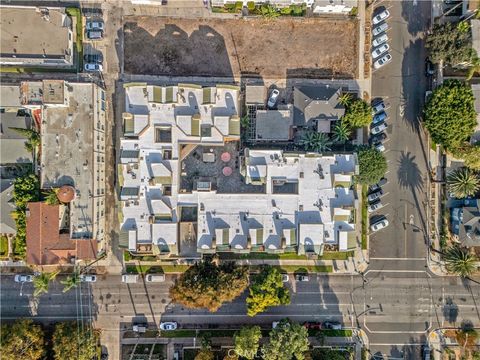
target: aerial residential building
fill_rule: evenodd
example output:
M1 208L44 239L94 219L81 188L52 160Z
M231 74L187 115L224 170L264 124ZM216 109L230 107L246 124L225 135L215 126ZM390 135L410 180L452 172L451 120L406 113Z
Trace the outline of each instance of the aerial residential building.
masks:
M44 264L42 258L49 262L56 260L54 256L41 257L30 255L29 252L38 250L38 237L42 236L38 226L43 227L37 220L47 214L48 222L52 224L62 219L64 226L56 227L54 233L58 228L62 235L59 240L64 239L63 232L67 231L68 238L73 241L84 241L95 245L103 240L105 233L105 116L106 106L104 90L93 83L71 83L60 80L46 80L39 82L24 82L20 86L22 104L34 112L39 111L41 142L39 171L40 175L40 185L42 189L59 189L58 197L63 204L52 209L30 203L27 215L27 260L34 264ZM91 256L92 252L88 251L76 256L70 252L66 260L70 262ZM42 243L48 239L41 238ZM60 199L63 193L64 199Z
M296 252L300 254L321 254L324 249L345 251L356 247L357 239L355 224L356 195L353 189L353 176L359 171L355 154L323 156L316 154L288 153L278 150L252 150L240 148L239 87L220 85L209 87L184 84L163 87L144 84L125 84L126 111L123 115L123 134L118 162L119 190L122 210L120 240L124 247L134 254L152 254L162 257L195 257L203 253L226 252Z
M2 5L0 9L0 26L2 35L0 41L0 64L10 66L68 67L73 65L74 54L75 28L72 18L67 15L64 8L16 6Z

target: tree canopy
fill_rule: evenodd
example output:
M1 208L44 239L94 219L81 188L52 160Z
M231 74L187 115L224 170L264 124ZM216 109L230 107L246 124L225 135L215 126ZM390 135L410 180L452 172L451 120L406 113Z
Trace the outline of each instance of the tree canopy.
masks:
M1 358L4 360L34 360L41 359L45 356L44 339L44 334L40 325L34 324L31 319L21 319L12 324L2 324L0 338Z
M245 326L240 329L234 336L235 350L236 354L248 360L253 360L257 354L259 346L259 342L262 337L261 330L259 326Z
M471 88L464 83L457 80L446 80L442 85L435 89L426 106L424 114L425 122L425 126L429 132L434 142L441 145L446 149L451 151L463 145L466 140L473 134L476 124L476 113L474 107L474 97Z
M38 201L39 197L39 181L36 175L30 174L25 176L16 178L14 182L13 198L15 203L16 207L25 206L29 202Z
M462 277L467 277L473 273L476 268L476 257L468 251L468 250L457 245L453 245L446 250L444 256L445 266L448 272L458 275Z
M229 302L241 295L248 285L248 268L241 266L237 266L232 262L217 265L208 258L192 266L176 280L174 285L170 289L170 295L173 301L181 304L189 308L206 308L212 312L216 311L225 302Z
M466 167L473 170L480 171L480 145L478 144L471 145L470 143L464 143L460 148L456 149L452 152L455 157L463 159Z
M447 175L447 183L449 191L457 198L463 198L475 195L480 188L480 180L476 174L468 168L463 167L452 171Z
M97 349L97 345L99 342L99 334L90 327L84 328L76 322L72 321L73 322L64 322L56 324L52 340L55 360L61 360L65 359L65 354L68 354L71 358L75 358L77 360L90 360L95 356Z
M267 360L292 360L290 359L304 360L304 353L309 349L308 332L305 327L299 324L290 322L286 320L282 320L270 333L269 342L262 347L263 358Z
M345 114L342 118L342 123L348 124L352 128L358 128L366 126L370 124L372 120L372 110L370 105L365 101L361 99L356 99L347 103L346 108Z
M443 60L446 63L453 66L469 61L472 57L471 31L464 31L461 26L457 26L448 21L443 24L435 24L431 33L427 37L425 47L429 50L431 59L433 62L438 63Z
M358 153L359 171L359 175L357 175L357 181L361 184L367 185L371 185L377 183L385 174L387 170L387 164L385 156L381 152L374 148L366 146L359 147Z
M259 274L255 276L252 284L249 290L250 293L246 300L247 304L247 314L250 316L254 316L258 313L265 311L269 307L273 306L286 305L290 304L290 297L289 290L284 285L282 281L282 276L276 267L269 266L263 266Z

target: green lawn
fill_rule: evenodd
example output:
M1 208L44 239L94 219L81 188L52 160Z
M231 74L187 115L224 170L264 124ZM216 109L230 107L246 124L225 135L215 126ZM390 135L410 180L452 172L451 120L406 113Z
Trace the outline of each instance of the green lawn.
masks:
M0 257L7 257L8 255L8 238L5 236L1 236L0 239Z
M318 258L320 259L318 260L346 260L349 258L354 256L354 251L350 251L346 252L324 252L322 256Z
M362 227L361 238L362 249L365 250L368 248L367 231L368 233L368 213L367 208L368 204L367 197L368 190L368 186L364 185L362 185L362 207L361 211L362 219L361 223Z

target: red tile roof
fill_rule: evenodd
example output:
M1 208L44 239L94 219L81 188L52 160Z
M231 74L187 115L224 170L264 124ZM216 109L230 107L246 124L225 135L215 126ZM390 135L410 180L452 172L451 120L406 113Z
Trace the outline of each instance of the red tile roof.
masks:
M95 239L71 239L68 234L60 234L59 223L59 205L49 205L42 202L33 202L28 204L27 220L26 229L27 263L31 265L51 265L70 262L70 258L74 257L78 260L88 260L96 258L97 248L97 244Z

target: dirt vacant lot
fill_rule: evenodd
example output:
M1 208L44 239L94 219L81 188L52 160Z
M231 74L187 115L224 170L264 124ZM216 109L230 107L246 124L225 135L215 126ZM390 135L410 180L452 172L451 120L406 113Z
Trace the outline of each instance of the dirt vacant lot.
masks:
M335 77L354 78L357 72L357 26L355 20L302 19L283 18L273 21L258 19L253 20L183 19L173 19L153 17L130 17L126 19L124 30L124 71L131 74L141 74L183 76L215 76L234 77L254 75L266 78L305 77Z

